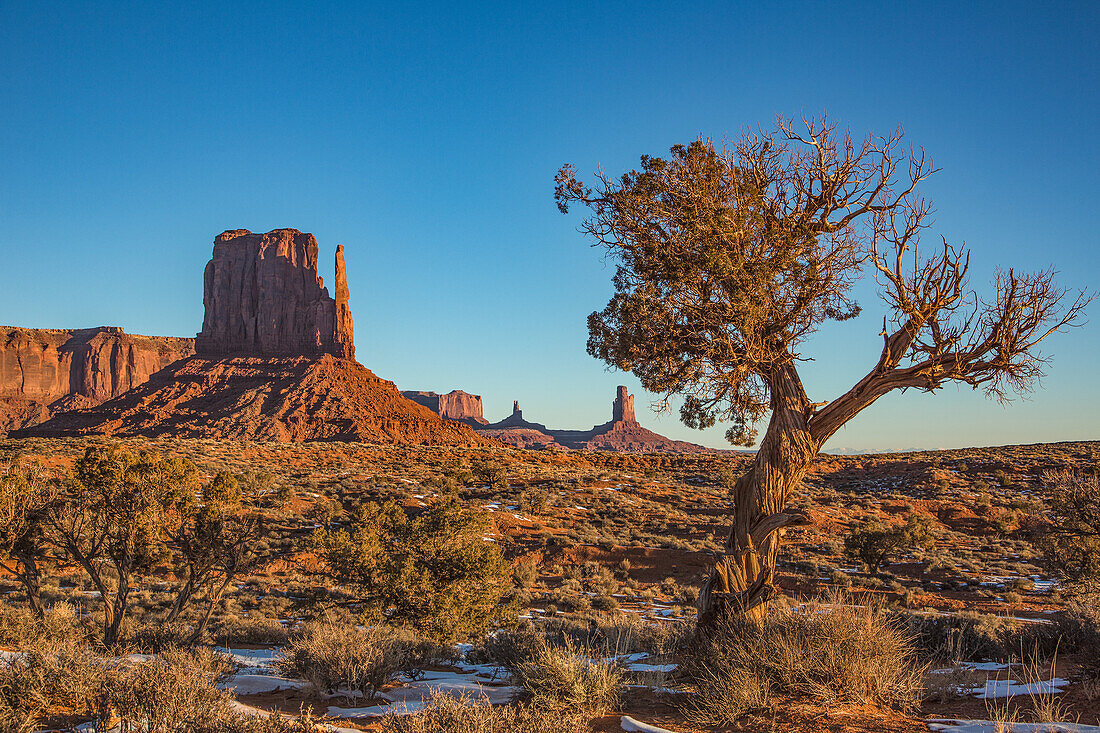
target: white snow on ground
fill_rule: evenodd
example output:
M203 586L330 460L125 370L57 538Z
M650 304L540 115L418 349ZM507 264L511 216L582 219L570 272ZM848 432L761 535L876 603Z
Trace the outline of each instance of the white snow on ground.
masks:
M226 655L232 658L234 662L243 668L256 669L270 667L281 655L281 648L247 649L236 649L220 647L215 647L215 651Z
M975 720L933 719L926 722L930 730L940 733L997 733L998 729L1009 733L1100 733L1100 726L1085 725L1070 723L1007 723L999 724L993 721Z
M389 705L377 705L352 708L329 706L327 712L329 716L346 718L379 716L388 713L405 714L423 709L424 701L437 691L459 697L466 695L475 700L484 700L491 704L501 704L509 702L520 692L520 687L491 685L475 671L429 671L420 679L380 694L385 700L391 701Z
M628 671L637 672L670 672L678 668L678 664L659 664L631 663L624 668Z
M958 670L991 672L1007 670L1010 665L998 662L962 662L955 667L932 670L931 673L936 674L947 674Z
M286 690L305 689L309 684L303 680L285 678L271 675L240 673L236 673L225 681L217 683L218 689L231 690L238 695L249 695Z
M983 686L976 687L971 690L971 694L975 694L981 699L1003 698L1021 695L1035 695L1057 693L1062 691L1070 682L1060 678L1054 678L1030 683L1021 683L1014 680L987 680Z
M629 716L622 716L620 722L622 730L634 733L675 733L668 729L662 728L644 723L640 722Z

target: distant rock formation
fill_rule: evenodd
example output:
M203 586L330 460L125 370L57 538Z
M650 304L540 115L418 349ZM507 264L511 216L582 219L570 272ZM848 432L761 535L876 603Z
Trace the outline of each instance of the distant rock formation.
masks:
M510 416L496 423L488 424L483 428L486 430L503 430L518 429L538 431L547 434L551 432L546 426L538 423L530 422L524 419L518 400L513 402L513 411Z
M356 362L325 355L318 357L204 359L198 356L175 364L153 376L147 383L91 410L67 412L15 436L65 437L95 434L156 437L163 436L287 442L320 441L352 441L428 445L487 446L495 443L459 422L444 420L433 412L404 398L391 381L383 380Z
M628 394L627 387L621 385L617 387L617 396L612 405L613 415L613 422L636 422L634 406L634 396Z
M487 425L488 421L483 416L483 410L482 399L480 395L473 395L460 390L453 390L446 394L439 394L428 391L402 391L405 397L431 410L442 417L448 419L457 420L473 425Z
M336 250L336 299L330 298L317 274L317 243L312 235L285 228L261 235L241 230L225 232L216 239L213 256L205 271L204 301L206 308L203 329L194 344L199 354L155 373L147 382L93 408L62 413L45 422L12 435L51 437L94 435L200 437L242 440L307 441L357 441L383 443L470 446L500 445L460 422L446 419L402 396L393 383L379 378L353 359L351 316L342 247Z
M155 337L126 334L121 327L103 327L83 329L33 329L14 327L0 327L0 434L37 424L64 410L97 405L145 382L152 374L177 361L194 354L194 340L189 338Z
M672 440L642 427L635 418L634 398L624 386L618 386L615 400L612 404L612 421L594 427L590 430L552 430L543 425L524 420L518 401L514 403L512 415L499 422L475 428L483 434L515 447L526 448L564 448L578 450L603 450L625 452L657 452L694 453L715 452L706 447L683 441Z
M215 239L213 253L204 273L204 295L205 317L202 330L195 339L196 352L202 357L257 356L269 357L330 355L354 360L353 326L342 245L337 248L335 298L330 297L318 273L318 245L313 235L293 229L274 230L265 234L255 234L243 229L223 232Z

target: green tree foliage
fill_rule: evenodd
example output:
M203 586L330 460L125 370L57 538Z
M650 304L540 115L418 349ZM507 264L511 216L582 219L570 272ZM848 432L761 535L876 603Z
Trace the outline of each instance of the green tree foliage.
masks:
M506 463L496 460L480 460L474 462L471 467L472 478L486 483L489 487L499 491L503 491L509 489L508 468Z
M1049 492L1047 526L1040 531L1038 542L1048 561L1062 576L1081 591L1100 592L1100 475L1085 476L1067 470L1044 474L1044 485Z
M917 549L929 549L935 545L935 538L931 530L931 521L927 515L912 515L905 524L886 526L878 522L870 522L850 533L845 540L845 551L847 556L866 564L871 573L877 574L882 566L891 558L902 552Z
M84 570L100 595L104 614L103 642L108 648L117 644L135 579L171 557L165 538L179 526L183 508L192 502L199 488L198 471L191 462L176 458L160 458L151 454L135 455L116 446L107 447L91 446L77 462L71 475L62 482L59 505L49 518L51 538L67 556Z
M238 478L228 472L221 472L202 488L198 501L182 499L178 506L180 516L175 531L168 533L169 545L175 554L176 571L182 580L176 599L166 619L167 624L177 619L196 596L205 595L205 609L192 632L192 640L197 641L202 635L216 606L233 580L256 566L264 557L252 549L263 532L263 523L257 515L243 512L241 506L242 492Z
M175 621L197 597L205 598L205 609L193 631L193 640L201 636L216 605L233 579L252 568L259 559L251 548L262 529L259 519L242 510L240 484L235 476L223 471L203 486L197 467L189 460L146 453L136 455L117 446L91 446L77 462L69 476L58 482L58 495L45 520L47 537L66 559L83 569L100 595L104 614L103 643L110 648L118 642L129 607L129 596L157 566L169 566L181 581L165 622Z
M48 557L48 545L44 531L46 518L53 502L54 492L38 468L13 462L0 469L0 566L17 578L24 588L30 608L39 618L43 618L44 610L41 601L41 563Z
M509 610L501 603L511 588L511 574L497 544L484 539L489 526L486 514L471 509L454 497L445 497L415 517L393 502L365 505L352 530L317 530L311 541L324 565L324 572L356 593L355 603L368 619L412 627L439 641L451 641L483 632L500 621Z

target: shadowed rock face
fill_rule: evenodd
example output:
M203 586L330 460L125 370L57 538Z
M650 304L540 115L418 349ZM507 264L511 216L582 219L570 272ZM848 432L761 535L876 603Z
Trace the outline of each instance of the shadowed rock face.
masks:
M152 374L194 353L194 339L131 335L116 327L65 330L0 327L0 433L36 424L63 410L92 406L113 398L147 381Z
M318 273L318 245L313 235L293 229L282 229L256 235L246 230L225 231L215 239L213 255L204 273L204 324L195 341L196 352L207 359L234 356L318 356L326 354L354 360L353 328L342 246L337 248L335 298L331 298Z

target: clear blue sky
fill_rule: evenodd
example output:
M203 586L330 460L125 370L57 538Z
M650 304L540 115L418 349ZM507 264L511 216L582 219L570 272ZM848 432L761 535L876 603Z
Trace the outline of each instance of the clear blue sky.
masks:
M1096 286L1099 274L1098 3L507 3L503 4L409 3L47 3L0 2L0 323L36 327L115 325L146 335L193 335L202 325L202 271L218 232L294 227L317 235L327 281L336 244L345 244L359 361L406 389L463 390L484 395L486 417L500 419L518 398L527 417L555 427L585 427L608 420L616 383L637 391L641 422L670 436L723 446L721 427L700 433L643 409L649 400L632 376L609 372L585 353L586 315L606 304L613 268L576 233L579 217L559 215L552 198L554 172L564 162L618 173L699 135L735 139L745 126L769 125L776 114L827 112L859 133L891 131L900 122L942 169L922 190L936 202L938 233L972 246L974 282L981 286L997 264L1030 270L1055 264L1068 287ZM1048 342L1053 364L1040 391L1004 409L967 390L885 397L838 434L826 448L944 447L1100 438L1100 314L1094 306L1090 325ZM835 398L874 364L882 318L873 291L864 290L865 317L825 330L810 345L805 377L813 400Z

